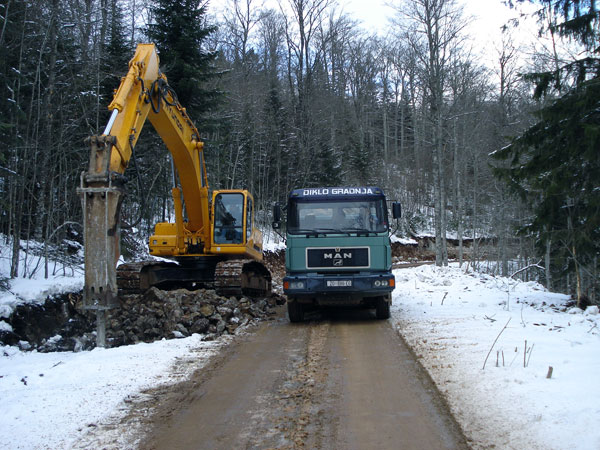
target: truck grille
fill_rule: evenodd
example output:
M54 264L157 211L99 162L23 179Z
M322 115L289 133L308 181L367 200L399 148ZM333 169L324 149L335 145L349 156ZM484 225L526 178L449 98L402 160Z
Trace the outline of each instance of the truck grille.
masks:
M368 268L370 265L370 251L369 247L341 247L337 248L306 248L306 258L307 268L316 269L323 269L330 268L334 269L341 268Z

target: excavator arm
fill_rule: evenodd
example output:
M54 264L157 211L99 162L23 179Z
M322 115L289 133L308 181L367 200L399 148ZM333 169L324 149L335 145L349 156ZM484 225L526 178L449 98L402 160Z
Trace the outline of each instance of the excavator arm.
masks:
M103 135L89 137L91 148L88 171L82 173L79 191L82 199L84 218L85 268L84 306L98 310L111 308L117 305L116 265L119 257L120 209L125 190L125 179L123 175L132 157L133 149L148 117L171 153L181 187L174 187L172 192L176 211L177 241L174 254L185 254L184 236L193 237L208 252L210 245L210 231L208 186L203 154L203 144L200 140L198 131L177 99L176 94L168 85L166 78L159 70L159 58L154 44L139 44L135 54L129 64L129 71L123 79L109 107L112 113ZM186 205L187 223L183 221L182 193Z

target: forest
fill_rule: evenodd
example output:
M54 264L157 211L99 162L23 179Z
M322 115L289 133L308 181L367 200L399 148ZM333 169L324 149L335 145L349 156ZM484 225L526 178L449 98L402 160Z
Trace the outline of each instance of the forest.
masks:
M493 260L496 273L537 279L549 288L576 295L577 301L597 301L600 224L600 110L599 15L595 0L508 0L514 9L530 5L540 38L525 48L515 38L521 23L507 23L496 45L486 51L493 64L485 63L472 46L477 37L469 34L469 16L457 0L398 0L391 2L393 13L380 30L366 30L357 19L344 13L337 0L278 0L264 4L258 0L1 0L0 9L0 237L11 246L11 271L0 278L26 277L41 269L49 276L48 254L67 259L82 239L82 203L76 191L90 155L84 138L101 133L109 116L108 106L138 42L155 42L160 52L161 68L202 135L210 188L246 188L255 195L261 228L269 233L273 203L284 203L290 190L298 187L375 185L384 188L388 198L403 203L403 217L397 234L407 238L427 234L435 238L436 265L448 265L448 238L457 241L457 258L474 264ZM155 223L173 217L171 160L157 134L147 124L128 172L128 194L123 209L122 252L126 258L142 254ZM46 255L44 267L19 258L19 249Z

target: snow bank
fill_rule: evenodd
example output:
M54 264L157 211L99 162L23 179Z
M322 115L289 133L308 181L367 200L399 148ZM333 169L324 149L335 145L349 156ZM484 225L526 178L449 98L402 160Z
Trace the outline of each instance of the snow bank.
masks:
M143 389L180 381L205 364L209 357L217 351L223 339L213 342L201 342L201 335L194 335L189 338L105 349L97 348L91 352L69 353L50 353L22 352L13 347L0 347L0 396L2 403L0 410L0 450L17 450L68 449L89 430L100 426L104 423L112 423L127 412L132 401L139 399ZM116 448L125 448L131 436L117 436L123 440ZM130 429L129 433L135 433L136 429Z
M0 291L0 318L8 318L19 304L30 303L44 303L47 297L72 292L78 292L83 289L84 279L84 275L76 275L71 277L59 276L49 277L48 279L40 278L26 279L28 278L17 278L10 281L10 291Z
M389 240L393 243L399 243L403 245L417 245L418 243L417 241L411 238L407 238L399 237L395 235L391 235Z
M394 295L393 320L400 333L413 348L449 403L474 448L555 449L600 449L600 431L596 425L600 414L600 393L597 388L597 379L600 372L600 319L594 306L584 313L577 308L567 311L564 305L568 296L546 292L540 284L465 272L456 267L442 268L422 266L417 268L395 270L396 288ZM550 365L553 369L551 378L547 378Z

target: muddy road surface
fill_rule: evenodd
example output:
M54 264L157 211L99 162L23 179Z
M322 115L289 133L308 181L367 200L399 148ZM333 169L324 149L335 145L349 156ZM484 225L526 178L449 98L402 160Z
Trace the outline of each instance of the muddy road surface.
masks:
M282 313L278 320L261 325L256 332L228 348L190 381L164 397L153 419L152 430L140 448L151 450L311 448L316 449L457 449L468 448L462 435L433 385L391 325L391 321L376 321L368 311L326 312L300 324L290 324Z

